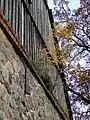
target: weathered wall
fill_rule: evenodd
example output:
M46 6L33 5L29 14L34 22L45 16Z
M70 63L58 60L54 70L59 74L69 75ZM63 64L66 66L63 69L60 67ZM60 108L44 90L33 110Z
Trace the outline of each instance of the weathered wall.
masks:
M54 43L53 37L51 37L51 33L52 29L51 28L52 18L50 18L50 13L46 0L31 0L32 4L31 5L30 0L1 0L0 5L0 10L1 8L2 12L0 15L0 26L8 36L8 40L5 36L2 31L1 29L0 32L0 80L1 96L2 104L4 100L6 106L1 107L3 112L7 105L7 111L2 113L8 115L15 116L20 116L16 119L23 119L22 116L26 117L29 111L30 115L35 117L34 119L39 120L37 119L43 120L56 119L54 120L60 119L58 114L55 109L54 107L55 105L58 110L58 112L63 114L64 118L66 118L65 120L70 117L69 116L68 107L67 102L65 96L66 95L64 90L65 88L63 84L64 84L60 77L58 74L55 64L51 64L50 58L51 59L53 60L57 63L56 53ZM32 62L35 69L34 71L35 73L31 73L25 63L26 61L32 69ZM54 101L53 105L52 105L47 96L49 94L49 98L51 95L51 98L55 100ZM21 58L14 52L17 50L19 55L24 56ZM43 78L39 84L35 78L37 77L38 76L38 81L42 78ZM49 86L47 86L46 82L49 82ZM40 110L40 112L43 115L39 115L39 112ZM34 118L28 118L28 119L32 120ZM28 58L32 59L29 62ZM14 46L15 50L13 49L12 45ZM44 93L44 89L45 90L47 94ZM44 50L45 54L42 54ZM50 60L50 66L48 63ZM2 96L4 95L5 97Z
M50 101L47 97L43 89L40 84L39 84L35 78L31 73L27 67L25 70L25 66L21 59L15 52L12 46L8 40L5 36L1 29L0 30L0 120L61 120L57 112L53 106ZM25 91L25 85L27 86ZM27 92L27 94L24 93ZM26 80L26 85L25 83Z

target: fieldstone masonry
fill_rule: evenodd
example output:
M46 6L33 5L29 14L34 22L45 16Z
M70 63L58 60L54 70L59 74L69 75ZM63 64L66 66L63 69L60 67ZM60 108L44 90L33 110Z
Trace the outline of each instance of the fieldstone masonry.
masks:
M29 69L26 67L21 59L15 52L11 44L4 34L2 30L0 28L0 120L62 120L54 107L46 95L42 87L31 73ZM29 86L25 88L25 79L26 81L26 86ZM25 89L27 92L27 94L25 94ZM27 75L27 79L25 78Z

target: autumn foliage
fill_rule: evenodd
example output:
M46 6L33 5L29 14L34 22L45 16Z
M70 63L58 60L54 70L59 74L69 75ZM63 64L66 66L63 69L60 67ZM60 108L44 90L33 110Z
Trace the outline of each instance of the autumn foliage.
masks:
M57 53L59 60L60 60L60 63L62 63L64 68L64 72L66 76L68 86L73 89L71 90L73 91L77 91L73 93L76 93L78 90L79 92L76 96L72 93L71 95L70 93L70 97L72 108L73 114L75 119L77 119L77 118L81 120L82 118L83 117L88 120L90 119L90 112L87 111L90 109L88 105L86 110L83 110L77 106L77 103L83 105L85 108L86 106L85 100L84 102L83 99L82 101L83 97L87 100L86 101L90 101L90 94L89 96L90 90L90 1L88 0L80 0L80 8L76 9L78 10L73 10L73 13L68 6L68 3L70 3L66 0L53 0L55 5L54 11L53 13L55 21L54 27L55 29L53 33L53 35L57 38L59 45L59 49L55 48L57 49L56 50L58 54L58 50L60 51L58 55ZM82 99L80 99L80 96L82 96Z

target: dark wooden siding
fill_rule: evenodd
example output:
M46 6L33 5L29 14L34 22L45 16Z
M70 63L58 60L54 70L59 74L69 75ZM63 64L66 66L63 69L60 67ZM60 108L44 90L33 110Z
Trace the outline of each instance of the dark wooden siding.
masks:
M43 66L47 64L47 60L41 55L42 49L45 44L44 43L49 34L49 25L50 27L49 19L48 10L44 1L42 0L10 0L1 0L0 3L0 8L3 12L3 14L6 20L7 20L11 27L14 33L18 39L19 41L22 45L29 56L32 60L33 61L37 60L42 59L43 63L42 68L43 70Z

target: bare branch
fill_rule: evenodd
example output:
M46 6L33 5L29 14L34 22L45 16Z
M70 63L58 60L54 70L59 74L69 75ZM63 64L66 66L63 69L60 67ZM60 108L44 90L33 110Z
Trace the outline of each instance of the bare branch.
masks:
M69 91L75 94L81 98L85 103L90 104L90 100L89 100L84 97L79 93L75 91L67 86L68 91Z

